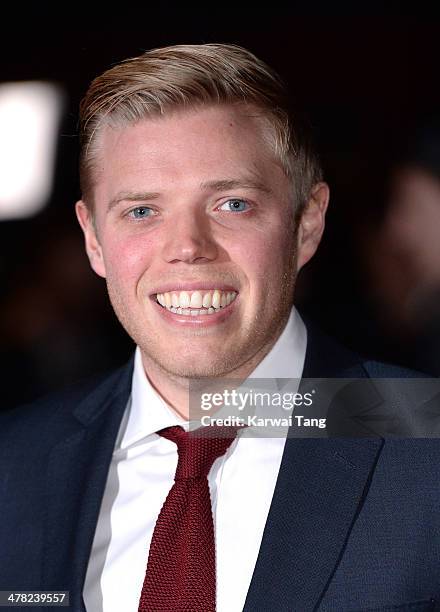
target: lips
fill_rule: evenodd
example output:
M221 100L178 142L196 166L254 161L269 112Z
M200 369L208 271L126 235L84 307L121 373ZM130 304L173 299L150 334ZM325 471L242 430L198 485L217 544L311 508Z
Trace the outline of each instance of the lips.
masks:
M176 281L163 284L153 289L150 295L156 296L157 294L170 293L179 293L182 291L191 292L197 290L201 292L218 290L220 291L229 292L234 291L238 293L237 287L231 284L227 284L223 282L212 280L208 281L196 281L190 282Z

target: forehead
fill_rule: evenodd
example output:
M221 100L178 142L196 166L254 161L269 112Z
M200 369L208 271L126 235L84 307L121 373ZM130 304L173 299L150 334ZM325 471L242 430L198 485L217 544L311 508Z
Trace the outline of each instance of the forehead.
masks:
M206 180L214 178L225 178L242 172L255 175L261 179L270 181L284 176L280 165L275 157L267 136L268 132L266 120L261 117L257 110L243 106L215 106L175 112L169 115L144 119L136 123L118 127L104 126L97 140L97 170L96 181L97 187L105 183L110 187L112 183L153 180L171 185L176 180L182 186L192 180ZM128 189L139 185L123 185Z

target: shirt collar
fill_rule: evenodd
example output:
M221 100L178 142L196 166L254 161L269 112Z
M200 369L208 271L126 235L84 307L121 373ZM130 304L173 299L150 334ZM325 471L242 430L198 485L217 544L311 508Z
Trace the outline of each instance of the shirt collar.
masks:
M124 430L120 432L118 448L124 449L138 442L142 439L166 427L176 425L185 426L185 421L172 410L152 386L144 371L140 349L136 347L132 387L131 400L128 405L127 416L123 423ZM304 364L307 341L307 334L305 326L295 307L292 308L288 321L283 331L270 351L247 378L301 378Z
M173 411L153 387L145 373L140 348L136 347L132 385L131 400L128 410L128 419L126 425L125 431L122 436L119 448L123 449L164 428L176 425L184 426L185 421Z

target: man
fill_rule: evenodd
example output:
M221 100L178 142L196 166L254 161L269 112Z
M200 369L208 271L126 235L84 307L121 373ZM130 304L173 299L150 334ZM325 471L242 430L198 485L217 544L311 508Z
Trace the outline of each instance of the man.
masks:
M248 51L228 44L160 48L115 66L93 82L81 105L81 201L75 206L92 268L105 279L115 313L137 345L134 361L103 380L5 416L2 425L1 589L68 590L73 610L178 610L261 611L432 610L440 597L438 491L439 444L434 440L385 440L380 437L325 439L243 436L243 427L208 467L204 478L179 477L189 410L189 382L205 378L276 378L339 377L363 379L369 391L360 401L365 412L380 401L369 376L406 376L398 369L362 360L304 325L292 302L297 273L315 253L322 235L329 191L302 127L288 113L279 77ZM179 524L188 514L187 501L198 505L209 484L209 511L188 513L197 528ZM172 516L168 508L179 487L188 487L175 504ZM193 493L205 480L204 492Z

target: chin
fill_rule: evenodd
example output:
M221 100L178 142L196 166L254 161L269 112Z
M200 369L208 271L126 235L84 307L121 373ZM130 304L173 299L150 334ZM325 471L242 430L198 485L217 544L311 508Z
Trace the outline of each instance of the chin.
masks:
M173 361L158 359L158 356L150 355L150 358L157 363L166 371L171 375L183 378L192 379L211 377L218 377L227 376L228 373L238 366L237 362L230 363L224 358L219 358L218 354L215 359L208 356L193 355L191 360L173 360Z

